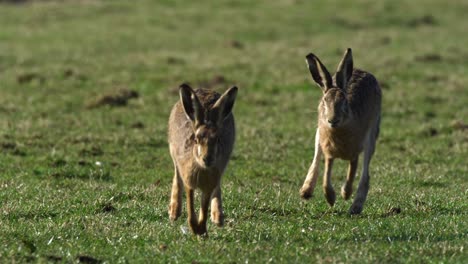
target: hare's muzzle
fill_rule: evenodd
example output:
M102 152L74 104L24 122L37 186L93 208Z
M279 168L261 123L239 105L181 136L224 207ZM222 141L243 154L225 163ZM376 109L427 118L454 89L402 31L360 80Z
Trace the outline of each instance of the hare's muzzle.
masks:
M212 166L214 162L214 158L210 157L206 157L202 159L204 160L203 161L206 167L210 167Z
M330 126L331 127L333 128L338 126L339 122L339 121L340 120L336 119L329 120L331 119L327 120Z

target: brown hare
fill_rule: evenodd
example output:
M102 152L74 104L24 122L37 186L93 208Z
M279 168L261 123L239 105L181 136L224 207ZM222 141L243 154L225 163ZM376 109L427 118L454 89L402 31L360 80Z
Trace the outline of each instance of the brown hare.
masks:
M330 206L334 205L336 196L331 181L331 172L334 159L338 158L349 161L348 171L346 181L341 190L341 194L344 199L349 199L352 193L353 183L357 169L359 155L364 150L363 169L357 192L349 212L351 214L361 214L369 189L369 164L375 149L376 141L379 134L381 106L381 90L376 79L372 74L358 69L353 69L352 49L347 49L338 67L333 79L323 64L313 53L306 56L308 67L314 80L322 90L323 94L318 107L318 126L315 136L315 151L313 161L306 178L300 191L301 196L305 199L311 198L319 173L319 162L323 153L325 160L325 169L323 181L323 187L326 198Z
M222 95L210 90L199 89L195 91L186 84L181 84L180 89L180 101L175 104L170 114L168 134L169 147L175 170L169 208L169 217L173 222L181 215L182 197L182 188L185 188L187 203L188 223L193 233L201 235L206 233L207 212L211 202L211 221L219 226L223 226L224 216L222 207L220 181L222 175L228 163L235 142L235 125L232 111L237 93L237 87L230 88ZM194 207L194 192L198 188L201 192L201 208L197 220Z

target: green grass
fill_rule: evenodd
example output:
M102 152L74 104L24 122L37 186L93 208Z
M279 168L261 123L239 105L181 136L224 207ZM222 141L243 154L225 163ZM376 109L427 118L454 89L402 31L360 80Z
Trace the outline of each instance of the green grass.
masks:
M96 260L112 263L125 262L166 262L263 263L267 262L330 263L462 263L468 259L468 129L468 79L467 22L468 4L464 1L325 1L135 1L89 1L34 1L22 5L0 3L0 262L62 262ZM375 74L383 86L383 116L380 139L371 166L371 189L362 215L353 217L347 214L351 201L338 200L334 208L329 208L319 185L311 201L301 201L298 192L312 160L317 104L322 92L312 83L303 58L309 51L317 54L329 69L334 69L346 47L353 47L355 65ZM210 82L221 75L225 81L211 86L221 92L234 83L240 87L235 109L238 135L234 153L223 179L223 194L226 224L222 230L209 223L209 238L201 239L183 232L187 227L185 213L174 225L169 222L167 208L173 169L166 141L167 121L171 107L178 99L176 87L185 80L196 86ZM137 91L141 96L122 107L86 108L87 103L122 86ZM346 162L336 162L332 180L337 190L345 179ZM398 207L402 212L392 214Z

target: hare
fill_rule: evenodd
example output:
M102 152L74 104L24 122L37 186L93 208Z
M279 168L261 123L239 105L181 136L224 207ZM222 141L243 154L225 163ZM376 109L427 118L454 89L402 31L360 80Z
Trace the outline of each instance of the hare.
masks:
M369 164L373 155L380 128L381 102L381 90L375 77L367 72L353 68L352 51L348 47L338 67L333 79L321 61L312 53L306 56L308 68L314 80L322 90L323 94L318 107L318 126L315 136L315 149L314 158L300 192L302 198L307 199L311 197L315 187L319 172L319 162L323 153L325 160L325 169L323 181L323 187L326 198L330 206L334 205L336 197L331 181L331 172L334 159L338 158L349 161L348 171L346 181L341 190L342 197L346 200L351 196L360 153L364 150L363 169L356 196L349 210L349 214L358 214L362 212L369 188Z
M195 91L187 84L182 84L179 89L180 101L175 104L171 112L169 120L168 137L170 152L175 167L169 209L169 216L172 221L176 221L181 214L182 196L182 187L186 193L188 217L188 223L193 233L201 236L207 232L206 226L208 209L211 201L211 221L221 227L225 221L222 207L220 181L222 175L228 163L235 142L235 125L232 111L237 93L237 87L230 88L222 95L210 90L199 89ZM196 218L194 204L194 192L197 189L201 190L201 207L198 220Z

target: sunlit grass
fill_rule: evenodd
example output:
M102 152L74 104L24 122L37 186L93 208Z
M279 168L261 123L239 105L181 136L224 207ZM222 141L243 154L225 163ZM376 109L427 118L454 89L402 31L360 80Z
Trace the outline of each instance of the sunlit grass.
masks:
M136 4L125 1L33 1L23 4L0 4L0 215L0 258L5 262L87 261L122 262L278 262L462 263L467 259L468 157L466 72L468 53L462 43L468 43L465 19L468 7L464 1L385 1L377 3L363 0L341 3L294 1L225 1L188 3L182 1L140 1ZM311 201L301 201L298 191L312 160L317 106L322 91L312 83L303 58L309 52L315 52L330 69L334 69L347 46L353 48L355 66L373 72L383 87L383 114L381 134L371 166L371 188L362 215L350 217L347 212L352 202L338 198L334 208L329 208L319 184ZM166 140L167 120L172 104L178 100L177 86L186 80L196 87L204 85L221 91L236 83L240 88L234 111L237 124L236 147L222 183L226 223L222 229L208 223L209 238L198 238L188 233L185 212L176 223L169 223L167 208L173 171ZM119 89L138 91L139 97L130 99L126 106L87 108L88 103ZM347 162L337 161L332 180L337 191L344 181Z

